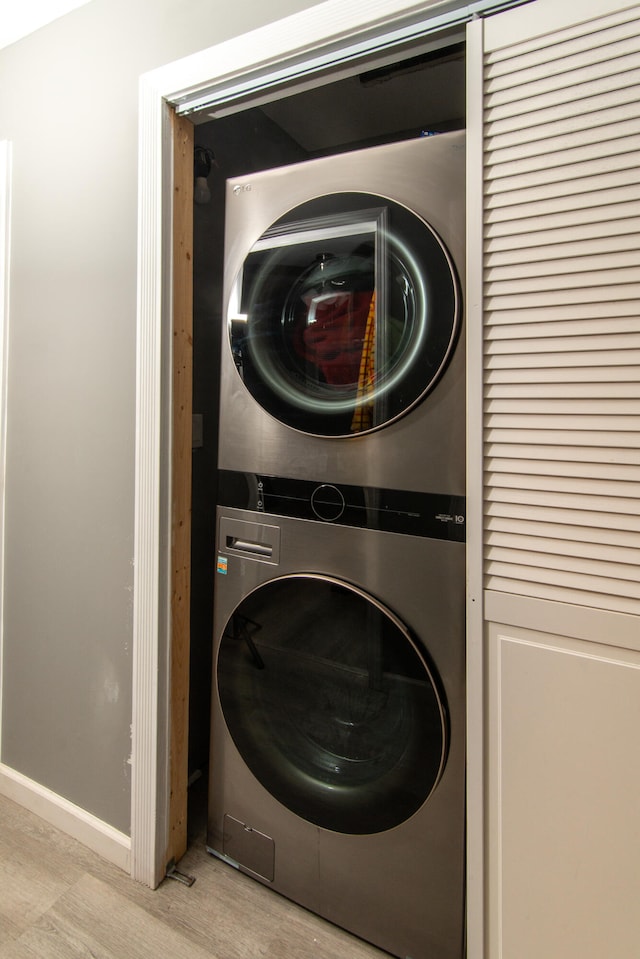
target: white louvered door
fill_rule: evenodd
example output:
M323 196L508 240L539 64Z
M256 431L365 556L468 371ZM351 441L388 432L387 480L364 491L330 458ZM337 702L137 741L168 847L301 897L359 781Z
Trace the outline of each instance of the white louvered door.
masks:
M486 589L640 615L640 7L633 7L512 42L497 22L493 49L491 20L486 26L485 67L484 301L485 321L485 581ZM535 31L534 5L509 15L514 23L519 13ZM568 21L585 4L558 3ZM538 10L542 27L545 10Z
M636 807L640 788L640 328L640 4L616 0L533 0L531 4L485 21L482 63L482 212L483 450L484 720L486 924L483 959L637 959L640 939L640 818Z

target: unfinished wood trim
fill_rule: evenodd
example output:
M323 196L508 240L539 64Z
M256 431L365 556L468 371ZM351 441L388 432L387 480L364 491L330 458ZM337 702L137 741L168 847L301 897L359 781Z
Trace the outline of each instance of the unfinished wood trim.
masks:
M171 574L170 775L170 799L167 862L180 859L187 849L187 795L188 771L190 626L192 426L193 310L193 175L194 129L190 121L172 114L173 156L173 284L172 361L172 515Z

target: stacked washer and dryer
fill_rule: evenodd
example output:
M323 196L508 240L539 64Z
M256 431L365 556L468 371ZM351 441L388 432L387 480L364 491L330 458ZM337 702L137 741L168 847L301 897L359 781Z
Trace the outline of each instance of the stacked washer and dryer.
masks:
M465 134L454 132L301 163L228 182L225 253L225 312L222 357L208 849L270 888L395 955L416 959L460 959L464 952L465 748L465 350L461 334L465 223Z

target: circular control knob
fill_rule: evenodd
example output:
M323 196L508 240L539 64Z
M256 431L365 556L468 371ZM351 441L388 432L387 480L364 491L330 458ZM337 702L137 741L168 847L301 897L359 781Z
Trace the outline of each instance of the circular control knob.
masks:
M327 522L334 522L342 516L345 508L345 500L343 495L337 487L329 484L322 484L315 489L311 496L311 506L314 513L320 520Z

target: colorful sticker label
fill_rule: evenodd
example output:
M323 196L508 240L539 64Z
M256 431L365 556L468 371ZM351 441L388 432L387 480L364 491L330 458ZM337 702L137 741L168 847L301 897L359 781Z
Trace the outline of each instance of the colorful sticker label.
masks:
M226 575L228 570L228 561L226 556L219 555L217 561L217 573L221 574Z

